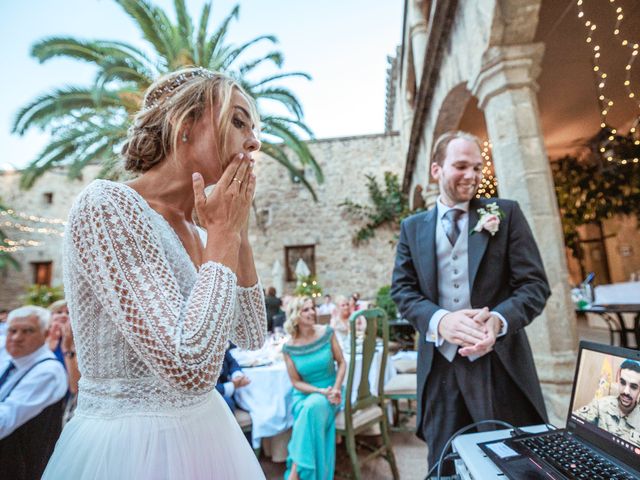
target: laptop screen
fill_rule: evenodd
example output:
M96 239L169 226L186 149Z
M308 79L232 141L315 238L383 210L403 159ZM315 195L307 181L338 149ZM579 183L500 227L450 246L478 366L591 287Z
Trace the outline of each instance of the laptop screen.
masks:
M617 347L601 346L583 341L580 352L579 363L577 367L570 412L568 417L567 428L616 457L634 458L636 462L640 460L640 376L640 352Z

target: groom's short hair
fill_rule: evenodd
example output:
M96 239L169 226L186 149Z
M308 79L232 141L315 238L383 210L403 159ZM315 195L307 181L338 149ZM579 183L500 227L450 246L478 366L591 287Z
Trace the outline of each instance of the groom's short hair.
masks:
M470 133L458 130L456 131L448 131L439 136L435 142L432 151L432 162L434 162L441 166L444 164L447 148L450 142L457 138L461 138L474 143L478 146L479 150L482 151L480 140L474 135Z

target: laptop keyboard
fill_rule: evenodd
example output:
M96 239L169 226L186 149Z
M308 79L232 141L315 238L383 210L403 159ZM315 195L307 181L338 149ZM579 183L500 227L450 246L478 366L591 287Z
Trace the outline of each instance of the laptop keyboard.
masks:
M570 479L598 480L602 479L609 480L634 480L634 477L625 472L610 461L568 436L560 432L552 434L527 438L514 441L523 446Z

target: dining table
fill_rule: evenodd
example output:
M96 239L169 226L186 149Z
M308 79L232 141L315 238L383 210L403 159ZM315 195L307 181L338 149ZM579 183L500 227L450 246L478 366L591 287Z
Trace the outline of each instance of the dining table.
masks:
M270 441L276 439L276 443L282 443L282 436L288 438L293 422L292 406L293 400L293 388L287 371L282 352L282 347L288 340L287 336L276 337L272 335L260 350L250 351L234 348L231 353L241 366L244 373L250 380L249 384L235 391L234 398L240 408L249 412L252 422L252 442L254 448L259 448L264 440ZM382 345L378 344L369 373L369 381L372 393L377 394L378 382L382 356ZM384 379L385 384L397 373L390 360L385 364ZM360 378L362 365L362 357L356 350L355 380ZM284 461L286 457L286 449L284 454L273 451L273 461ZM357 385L354 384L351 401L355 401L357 394ZM350 354L346 351L343 353L349 370ZM346 386L347 374L345 374L344 385Z

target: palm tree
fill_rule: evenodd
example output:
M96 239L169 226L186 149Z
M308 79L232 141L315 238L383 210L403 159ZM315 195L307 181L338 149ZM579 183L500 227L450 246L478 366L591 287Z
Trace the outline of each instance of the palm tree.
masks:
M84 40L68 37L45 38L33 45L31 54L42 63L56 57L65 57L94 64L97 68L95 82L88 86L65 86L41 95L20 110L14 119L13 132L21 135L34 126L52 132L51 141L29 165L21 178L21 185L28 189L39 176L54 166L63 164L69 167L69 176L75 179L89 162L99 162L102 166L99 176L117 177L117 164L115 152L125 137L131 116L140 108L144 91L160 75L180 67L193 65L224 72L236 79L258 103L263 125L263 151L287 169L292 180L302 182L316 199L313 189L304 174L306 166L312 170L318 183L323 181L322 172L301 135L314 136L303 120L302 108L297 98L289 89L273 84L278 80L289 77L311 78L304 72L279 73L257 80L250 80L251 74L258 66L269 63L280 69L284 60L280 51L272 51L257 59L241 61L247 49L260 42L277 43L277 38L265 34L238 46L226 43L225 38L231 21L238 18L239 6L235 6L214 32L209 33L209 23L212 7L211 0L204 5L198 23L194 25L183 0L174 0L176 23L172 22L164 11L147 0L115 0L135 23L151 50L151 54L124 42L113 40ZM284 106L288 114L274 115L266 113L264 107L270 104Z

